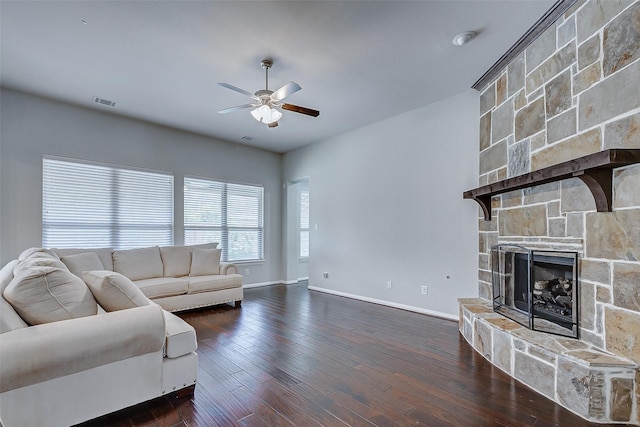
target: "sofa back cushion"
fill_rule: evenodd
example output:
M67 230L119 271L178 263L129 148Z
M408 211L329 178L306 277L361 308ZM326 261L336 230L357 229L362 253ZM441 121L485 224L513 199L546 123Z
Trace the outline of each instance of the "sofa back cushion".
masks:
M36 266L14 277L4 290L3 296L13 307L18 314L28 323L33 325L94 315L97 313L97 304L93 296L83 281L68 271L56 267Z
M28 326L20 316L16 312L13 308L1 295L5 287L10 283L13 278L13 271L15 267L19 262L17 259L9 262L0 270L0 334L13 330L26 327Z
M192 255L192 260L190 272L190 276L195 276L214 275L220 273L220 267L221 249L194 249Z
M100 260L102 264L104 269L113 271L113 262L112 258L113 248L69 248L59 249L55 248L50 250L54 252L60 257L85 253L92 252L96 254Z
M100 305L108 312L144 306L153 304L131 280L119 273L103 270L97 271L88 271L84 273L84 280L87 285Z
M117 250L113 252L113 262L114 270L132 280L139 280L152 278L163 277L163 265L158 245L153 247L125 250Z
M104 267L97 254L93 252L86 252L78 254L61 256L61 260L66 266L70 272L82 279L85 271L104 270Z
M164 277L181 277L189 275L191 263L191 256L192 248L189 246L169 246L165 247L160 247L160 252L163 264L163 273Z

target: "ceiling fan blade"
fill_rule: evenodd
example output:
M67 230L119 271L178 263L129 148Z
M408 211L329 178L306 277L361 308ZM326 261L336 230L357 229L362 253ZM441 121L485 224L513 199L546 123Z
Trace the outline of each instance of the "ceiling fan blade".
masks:
M282 104L281 108L285 110L291 111L311 116L316 117L321 113L317 110L315 110L295 105L284 103L286 104Z
M218 111L218 113L223 114L243 109L250 108L256 106L253 104L242 104L244 105L240 105L228 108L221 110Z
M302 89L297 83L293 82L289 82L271 94L270 98L272 102L277 102L294 93Z
M246 95L250 97L254 97L254 94L247 91L239 88L235 86L225 83L219 82L218 85L229 89L240 93Z

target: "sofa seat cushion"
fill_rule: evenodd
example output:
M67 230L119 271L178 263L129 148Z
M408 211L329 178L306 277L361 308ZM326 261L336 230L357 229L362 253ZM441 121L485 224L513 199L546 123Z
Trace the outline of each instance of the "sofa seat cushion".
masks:
M169 358L176 358L194 351L197 349L197 345L196 334L194 328L182 319L173 314L163 310L163 312L165 319L166 337L165 348L165 355Z
M184 278L160 277L159 278L155 278L139 280L134 281L134 282L146 297L151 299L155 298L172 296L185 294L188 292L189 282Z
M188 281L188 292L189 294L233 288L240 287L242 286L242 276L238 274L233 274L229 275L217 275L199 276L185 277Z

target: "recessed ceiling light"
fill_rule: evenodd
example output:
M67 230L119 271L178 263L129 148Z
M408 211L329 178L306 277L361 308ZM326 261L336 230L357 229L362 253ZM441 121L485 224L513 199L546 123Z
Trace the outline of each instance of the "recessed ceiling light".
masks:
M461 46L469 42L477 36L477 33L473 31L467 31L456 35L453 39L453 44L457 46Z

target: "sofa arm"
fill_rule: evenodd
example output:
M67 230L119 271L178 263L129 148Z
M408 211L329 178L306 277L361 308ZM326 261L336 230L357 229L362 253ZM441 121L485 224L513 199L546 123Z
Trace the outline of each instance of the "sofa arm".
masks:
M220 275L238 274L238 270L234 263L222 262L220 264Z
M162 308L153 305L27 327L0 334L0 393L71 374L140 355L157 352L160 361L165 337L165 324Z

